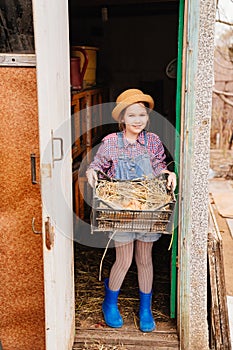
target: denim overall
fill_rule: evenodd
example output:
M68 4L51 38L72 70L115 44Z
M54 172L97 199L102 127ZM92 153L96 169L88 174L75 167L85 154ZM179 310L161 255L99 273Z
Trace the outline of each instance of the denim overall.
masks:
M146 176L152 178L153 176L153 169L151 164L150 157L147 151L147 138L145 130L144 135L145 145L141 145L144 149L144 153L135 157L129 157L124 154L124 149L123 132L117 133L118 137L118 145L119 149L118 164L116 169L116 173L115 178L119 180L128 180L141 179Z
M124 154L124 148L123 133L121 132L117 133L118 137L118 145L119 149L118 164L116 169L116 173L115 178L119 180L126 180L143 179L145 176L150 178L154 177L153 173L153 169L151 164L150 157L147 151L147 138L145 130L144 132L144 138L145 142L143 154L139 155L135 157L129 157ZM129 242L136 239L141 241L148 242L153 242L158 240L161 236L161 234L153 233L146 233L122 232L117 232L114 236L113 240L124 243Z

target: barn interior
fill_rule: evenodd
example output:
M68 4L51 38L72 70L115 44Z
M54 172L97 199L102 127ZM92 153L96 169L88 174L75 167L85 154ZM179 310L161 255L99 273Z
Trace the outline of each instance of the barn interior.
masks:
M90 151L87 157L87 149L73 155L74 177L75 247L76 328L80 331L106 329L101 310L101 305L104 293L103 288L103 279L108 277L110 269L114 260L114 251L112 242L106 253L101 272L102 280L99 281L100 264L108 239L105 232L92 235L90 231L90 203L86 198L91 196L91 191L80 172L82 163L88 163L92 159L102 137L112 131L118 131L118 125L111 119L111 108L118 95L127 88L138 88L151 95L155 102L155 110L150 120L150 131L157 133L162 139L167 155L167 162L172 170L174 155L174 144L176 117L176 64L178 41L179 1L173 0L168 1L164 0L69 0L70 48L74 47L95 48L96 52L96 79L92 86L85 86L85 81L81 89L72 89L72 99L88 91L102 89L101 101L110 108L104 108L104 122L101 128L92 128L91 133L98 133L98 140L94 136L90 141ZM171 235L162 235L161 239L154 243L153 252L154 276L153 313L159 329L163 330L175 324L170 315L171 285ZM134 261L123 283L119 302L127 331L138 332L138 288L136 267ZM80 101L79 109L86 108ZM85 198L80 205L80 197ZM79 118L83 112L79 110ZM81 205L83 206L80 214Z

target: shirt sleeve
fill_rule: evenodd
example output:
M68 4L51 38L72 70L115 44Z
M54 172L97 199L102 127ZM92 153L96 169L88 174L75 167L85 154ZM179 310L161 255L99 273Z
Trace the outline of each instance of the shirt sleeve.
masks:
M93 161L91 163L88 168L89 168L93 169L97 171L99 170L105 173L107 173L108 169L111 167L112 163L109 154L108 142L103 140L102 141L96 154Z
M149 151L151 152L151 161L152 167L154 171L155 175L157 175L161 173L161 171L167 169L166 163L165 161L166 157L164 148L162 143L158 135L151 133L150 132L150 136L148 142Z

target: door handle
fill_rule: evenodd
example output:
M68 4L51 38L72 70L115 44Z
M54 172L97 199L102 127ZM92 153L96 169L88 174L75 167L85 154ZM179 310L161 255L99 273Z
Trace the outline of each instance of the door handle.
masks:
M53 130L51 130L52 147L52 160L53 166L54 168L54 163L55 161L59 161L63 159L64 155L63 144L63 139L60 137L54 137L53 134ZM55 146L54 148L54 143L55 141L59 141L60 145L60 157L55 157L54 152L55 154L54 150Z

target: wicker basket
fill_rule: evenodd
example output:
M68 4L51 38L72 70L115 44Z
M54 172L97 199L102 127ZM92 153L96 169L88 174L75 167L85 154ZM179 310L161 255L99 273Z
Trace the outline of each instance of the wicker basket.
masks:
M113 231L124 232L154 233L171 234L173 226L173 219L176 200L172 192L170 198L172 199L167 203L158 207L158 208L151 210L140 210L118 209L113 209L108 203L96 196L95 189L93 195L92 211L91 228L92 232L103 232L107 231L109 232Z

